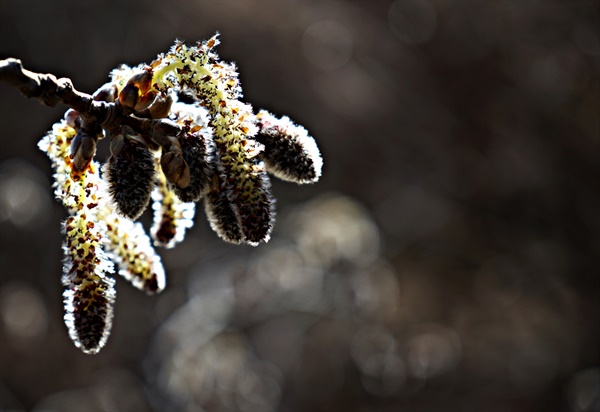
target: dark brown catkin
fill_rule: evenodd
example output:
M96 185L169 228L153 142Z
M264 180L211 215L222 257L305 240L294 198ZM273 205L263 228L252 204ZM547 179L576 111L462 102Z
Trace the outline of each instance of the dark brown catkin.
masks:
M230 243L239 244L243 241L243 235L239 220L239 213L236 207L228 197L228 191L222 187L219 179L216 174L213 176L214 181L211 189L206 192L204 200L205 202L205 211L211 227L222 239Z
M153 156L148 148L136 140L126 137L124 143L120 149L119 153L111 155L103 169L105 178L108 182L109 192L118 212L129 219L135 220L140 216L149 204L151 192L155 183L155 169Z

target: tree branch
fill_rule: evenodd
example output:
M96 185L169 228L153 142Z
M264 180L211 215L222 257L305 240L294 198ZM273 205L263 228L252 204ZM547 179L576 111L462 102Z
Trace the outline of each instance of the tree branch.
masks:
M169 180L182 187L189 185L189 169L182 157L181 148L177 138L182 132L181 127L168 119L160 118L147 118L135 116L151 116L157 112L132 112L132 108L124 107L118 99L114 102L98 101L88 94L77 91L69 78L57 78L53 75L36 73L25 69L19 59L9 58L0 61L0 81L14 86L26 97L36 99L46 106L56 106L59 102L76 111L81 121L77 123L80 137L75 139L75 143L72 147L72 155L76 170L83 170L90 162L95 152L95 142L100 129L104 129L111 139L123 131L126 126L141 137L148 147L155 148L159 146L163 149L163 169ZM159 110L161 118L167 115ZM158 104L159 109L164 105ZM137 95L137 88L133 92Z
M153 131L167 130L176 136L181 132L181 128L172 122L161 119L140 118L130 114L126 114L119 106L117 102L95 101L91 95L78 91L74 88L70 79L66 78L58 78L51 74L41 74L24 69L20 60L13 58L0 60L0 81L7 83L17 88L24 96L38 100L43 104L52 107L62 103L74 110L82 117L85 123L95 123L109 131L125 125L130 127L136 132L148 137L158 145L164 142L164 136L159 134L152 136ZM168 127L156 127L166 122Z
M91 96L79 92L74 89L70 80L66 78L57 79L53 74L40 74L24 69L20 60L13 58L9 58L0 61L0 80L18 88L23 95L29 98L34 98L38 100L43 104L52 107L61 102L78 111L85 112L89 111L88 107L91 100Z

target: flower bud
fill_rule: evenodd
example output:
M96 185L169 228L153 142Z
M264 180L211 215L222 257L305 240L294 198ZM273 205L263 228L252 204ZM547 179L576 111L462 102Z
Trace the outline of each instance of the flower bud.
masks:
M76 130L78 130L81 126L81 119L78 112L73 109L68 109L64 116L64 119L67 125L72 128Z
M111 139L109 149L110 147L110 152L112 156L116 157L120 156L122 152L123 152L127 145L126 142L126 135L122 134L117 135Z
M132 112L136 104L139 97L139 89L134 85L130 84L126 84L120 92L118 102L124 107L128 108Z
M113 83L106 83L97 90L92 94L93 100L97 101L114 102L118 97L118 91L116 85Z
M96 151L96 147L97 137L89 134L86 129L82 128L77 133L71 144L71 157L73 161L73 169L76 171L83 171L90 163Z
M157 94L158 93L154 91L150 91L145 94L140 96L137 101L134 107L134 111L138 116L140 112L142 112L146 110L152 105L156 98Z
M160 93L157 97L156 92L151 92L146 95L149 96L153 96L153 100L151 101L149 106L137 108L139 107L136 104L136 116L145 118L154 119L161 119L165 118L169 116L173 100L171 96Z
M162 170L168 181L179 187L184 188L188 187L190 183L190 170L184 158L180 148L169 151L163 152L160 162Z
M162 96L159 95L150 106L147 110L148 118L156 119L165 118L169 115L173 100L170 95Z
M137 73L130 77L127 83L129 85L133 85L137 87L142 95L145 95L149 90L152 84L153 71L148 65L143 70Z
M158 144L163 147L166 147L173 144L177 144L177 136L181 133L181 129L179 125L173 121L168 119L161 119L154 122L151 134L151 138Z

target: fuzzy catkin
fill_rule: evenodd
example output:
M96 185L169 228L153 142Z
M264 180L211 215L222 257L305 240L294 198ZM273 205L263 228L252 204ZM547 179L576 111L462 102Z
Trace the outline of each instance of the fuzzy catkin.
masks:
M124 147L118 155L111 155L103 169L104 177L108 181L110 195L118 212L131 220L136 220L144 211L149 203L151 194L155 181L155 169L153 156L149 149L141 143L133 139L126 137Z
M273 227L275 215L275 201L271 194L271 184L263 165L260 164L253 167L247 174L255 174L252 177L252 185L235 186L232 191L233 203L237 204L241 224L241 228L247 243L253 246L257 246L261 242L268 242Z
M62 281L64 289L63 296L65 308L65 321L71 338L77 347L90 354L96 353L104 346L109 335L112 323L114 302L116 293L114 289L114 280L106 275L107 269L112 271L112 267L103 255L101 247L102 238L98 230L94 230L93 223L86 213L78 212L73 216L69 217L65 224L66 241L64 247L65 254Z
M256 116L259 132L255 139L265 146L265 150L261 153L261 157L265 162L268 171L280 179L301 184L317 182L321 175L323 161L315 141L308 133L304 127L295 124L287 117L278 118L262 109Z
M216 232L219 237L228 242L234 244L240 244L244 239L239 220L239 213L236 207L227 196L228 191L222 189L222 185L217 176L215 175L212 189L206 192L205 199L205 211L211 228Z
M102 232L104 228L97 216L98 205L102 201L97 192L101 183L97 163L92 161L83 171L75 172L70 155L70 145L76 133L64 120L53 126L52 130L38 143L39 148L46 153L51 160L55 171L55 196L63 202L70 215L63 226L66 239L63 249L65 254L62 281L64 289L63 295L65 310L65 321L71 338L77 347L86 353L95 354L104 346L109 335L112 323L115 294L113 279L107 276L107 272L112 272L113 266L102 249L103 239Z
M209 124L212 129L216 155L214 161L222 182L221 190L226 191L225 196L220 195L216 203L222 205L226 198L230 201L242 233L242 241L252 245L268 241L274 222L274 205L264 164L258 156L263 147L252 139L257 131L256 121L250 105L241 102L241 88L234 64L221 61L213 49L219 42L216 36L191 48L179 42L166 54L161 56L151 65L154 69L153 84L161 91L175 86L189 94L210 112Z
M184 158L187 163L190 170L190 183L187 187L183 188L173 185L173 191L182 202L198 202L207 189L210 183L212 176L212 171L211 164L213 147L212 140L206 139L198 131L186 130L179 139L182 149ZM195 128L200 126L191 126Z
M187 229L193 227L193 220L195 213L195 203L185 203L170 190L171 186L160 169L159 160L159 156L156 157L157 179L157 183L152 193L153 205L153 224L150 231L155 245L167 248L171 248L183 240Z
M121 66L111 72L111 80L93 95L93 100L105 102L95 108L108 116L87 116L92 109L76 105L81 114L70 108L64 117L38 145L51 158L55 172L55 193L70 214L64 225L64 272L62 278L64 289L65 321L74 344L87 353L96 353L105 345L111 328L115 295L114 280L107 276L116 262L120 274L136 287L151 295L165 288L165 274L162 264L141 224L132 222L142 214L152 197L154 216L151 232L154 245L170 248L182 240L187 229L191 227L196 202L204 198L206 214L213 230L227 242L255 246L270 239L275 219L275 201L271 195L271 185L268 173L285 180L303 184L319 180L323 162L315 142L303 127L296 125L287 117L277 118L264 110L255 115L252 106L241 101L242 93L235 64L221 61L213 49L219 44L218 35L191 47L177 41L168 53L159 55L150 65L143 64L133 68ZM97 138L110 137L111 154L100 175L98 164L94 160Z
M141 223L133 222L114 213L102 217L106 222L107 250L111 252L113 259L118 265L120 274L134 286L148 294L160 293L165 287L165 272L160 258L153 249Z

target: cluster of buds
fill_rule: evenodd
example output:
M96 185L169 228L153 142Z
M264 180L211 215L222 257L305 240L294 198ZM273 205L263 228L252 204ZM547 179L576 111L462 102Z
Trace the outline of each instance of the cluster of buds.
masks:
M192 226L196 202L203 201L210 225L221 238L230 243L256 245L269 240L274 223L275 212L269 175L300 184L316 182L321 174L322 160L314 139L300 126L293 124L288 117L278 118L265 111L254 112L250 105L241 101L242 93L235 65L220 60L214 49L220 41L215 36L192 47L179 42L151 63L132 68L123 65L112 72L110 81L90 96L75 91L69 80L27 72L15 58L0 62L0 80L16 84L26 96L38 98L47 104L66 103L70 108L65 115L39 143L39 147L49 155L55 171L55 193L70 213L64 225L65 243L65 265L62 279L66 312L65 318L72 341L86 353L98 353L109 336L115 298L114 281L109 275L116 266L121 274L136 287L150 294L160 292L165 286L164 270L153 246L172 247L183 239L186 229ZM136 220L152 201L154 217L150 237ZM97 145L102 138L110 141L110 157L102 166L94 160Z

